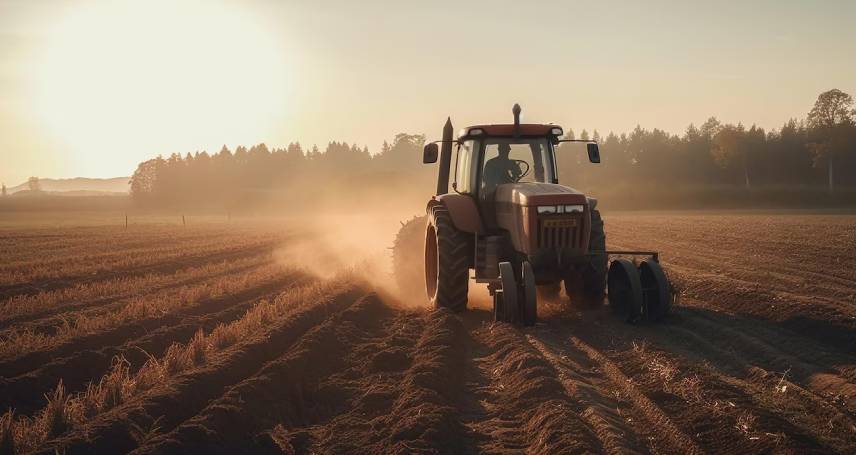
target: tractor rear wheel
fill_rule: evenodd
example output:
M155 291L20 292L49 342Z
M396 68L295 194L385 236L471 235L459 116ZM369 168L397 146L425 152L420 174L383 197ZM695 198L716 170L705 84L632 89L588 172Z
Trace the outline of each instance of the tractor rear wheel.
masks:
M424 289L424 251L425 232L427 221L427 215L415 216L406 222L401 223L402 225L396 236L392 250L393 256L393 270L397 286L402 297L425 299Z
M442 207L433 207L429 216L425 239L425 281L428 298L434 308L448 308L454 311L462 311L466 309L469 277L469 261L471 253L468 248L469 243L466 235L455 228L447 210Z
M573 304L584 307L590 307L602 305L605 297L608 263L608 257L605 252L606 246L604 223L598 210L592 210L591 215L591 230L589 244L589 252L594 254L589 255L589 260L578 273L577 281L572 277L565 280L566 291Z

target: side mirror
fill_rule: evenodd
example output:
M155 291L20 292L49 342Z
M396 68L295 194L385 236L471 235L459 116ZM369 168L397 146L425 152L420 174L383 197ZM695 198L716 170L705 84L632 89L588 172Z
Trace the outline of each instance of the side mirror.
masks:
M597 143L587 143L587 150L589 159L591 163L600 163L601 161L599 150L599 147Z
M438 144L434 143L429 143L424 146L423 151L423 163L428 164L432 163L436 163L438 158L439 150Z

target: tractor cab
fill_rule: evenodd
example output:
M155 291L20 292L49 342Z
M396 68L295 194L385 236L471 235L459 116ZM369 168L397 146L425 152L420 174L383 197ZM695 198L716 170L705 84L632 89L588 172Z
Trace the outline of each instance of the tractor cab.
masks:
M478 197L481 201L490 200L499 185L509 183L559 183L555 151L560 142L586 142L589 158L592 163L600 163L599 145L591 141L562 139L563 131L560 126L549 124L519 124L520 107L516 104L513 109L515 124L476 125L462 129L456 141L444 129L444 140L426 144L423 153L423 163L436 163L439 154L441 158L437 195L451 191ZM450 168L453 164L454 168L453 178L449 189ZM454 144L456 154L452 164L451 150ZM442 155L437 144L442 144L444 149ZM446 129L451 130L451 122L447 121Z
M517 203L529 193L567 193L567 187L560 187L556 162L556 147L562 142L586 142L590 161L594 163L600 162L598 145L592 142L562 139L563 131L561 127L551 124L520 124L520 105L513 107L514 124L474 125L461 130L456 140L451 139L451 123L447 122L443 140L427 144L423 153L423 163L436 163L439 154L441 158L440 171L438 175L437 196L447 199L457 196L443 196L444 194L466 196L477 205L480 224L486 231L494 231L503 226L497 218L508 203ZM579 206L579 197L559 196L558 203L567 198L568 204L557 204L552 207L543 207L536 209L554 214L563 212L566 205ZM443 152L439 153L438 143L443 145Z

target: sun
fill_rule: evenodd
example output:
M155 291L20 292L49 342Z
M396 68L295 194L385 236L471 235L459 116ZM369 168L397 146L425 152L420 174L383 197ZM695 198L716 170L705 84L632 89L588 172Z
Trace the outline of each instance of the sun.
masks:
M286 120L292 107L289 101L295 82L284 40L264 19L245 10L238 2L178 0L102 0L88 3L63 19L53 31L34 79L34 107L41 122L78 159L87 161L94 170L121 165L131 154L135 158L196 150L221 144L250 143L264 141Z

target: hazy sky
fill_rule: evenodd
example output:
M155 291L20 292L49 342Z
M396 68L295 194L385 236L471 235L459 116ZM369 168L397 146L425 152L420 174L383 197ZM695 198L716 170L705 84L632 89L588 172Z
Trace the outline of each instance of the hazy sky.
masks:
M258 143L279 146L298 139L304 146L336 139L368 146L372 151L399 132L425 133L437 138L448 114L457 127L476 122L508 122L513 102L522 104L526 121L556 123L577 130L628 131L638 124L681 134L690 122L698 124L713 114L723 121L751 123L774 129L791 117L804 117L819 92L835 87L856 95L856 7L855 1L615 1L484 1L472 2L426 1L120 0L0 0L0 181L14 186L32 175L51 177L131 175L138 162L156 155Z

